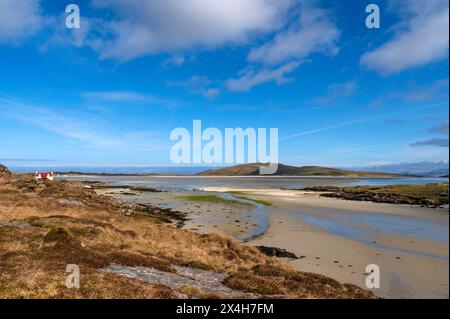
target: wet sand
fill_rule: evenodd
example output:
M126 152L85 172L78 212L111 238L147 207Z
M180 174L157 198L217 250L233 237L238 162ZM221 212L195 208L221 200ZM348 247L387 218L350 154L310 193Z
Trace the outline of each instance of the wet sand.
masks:
M267 187L253 188L253 181L240 187L223 187L224 179L219 179L221 183L209 182L207 187L194 186L196 179L177 185L167 184L162 186L166 192L159 193L137 192L133 195L118 194L124 190L116 189L98 191L104 193L115 193L114 196L126 201L148 203L166 208L171 208L188 213L189 220L183 228L200 233L218 232L240 239L253 246L260 245L282 248L294 253L301 259L279 259L299 270L323 274L342 282L346 282L365 287L366 273L366 266L370 264L379 265L381 273L381 288L373 290L378 296L388 298L448 298L449 266L448 261L449 249L448 242L449 214L447 210L399 205L352 201L318 197L318 193L311 193L299 190L287 190ZM229 198L231 191L244 192L247 198L272 202L273 206L230 204L186 201L182 196L197 194L215 194ZM150 181L131 181L122 180L121 183L139 184L153 187L158 186L159 178Z
M102 189L96 191L100 194L104 194L112 196L126 202L135 203L151 204L163 208L171 208L178 211L187 213L189 220L185 222L184 229L190 230L202 234L215 232L222 233L240 240L247 240L266 232L267 228L267 221L261 221L255 213L255 206L247 204L244 200L241 204L231 203L200 202L190 201L182 197L193 195L193 192L185 190L169 190L162 192L155 193L147 192L137 192L125 189ZM194 195L210 194L210 193L198 191Z
M449 265L448 229L449 219L448 210L366 202L347 201L320 197L316 194L299 191L239 189L248 193L251 198L273 201L272 211L269 215L269 227L267 232L259 238L253 240L248 244L272 246L287 249L302 258L295 260L284 260L298 270L323 274L344 282L348 282L364 287L366 278L365 269L368 264L377 264L381 269L381 288L373 290L377 295L386 298L448 298ZM237 189L212 188L204 190L213 191L237 191Z

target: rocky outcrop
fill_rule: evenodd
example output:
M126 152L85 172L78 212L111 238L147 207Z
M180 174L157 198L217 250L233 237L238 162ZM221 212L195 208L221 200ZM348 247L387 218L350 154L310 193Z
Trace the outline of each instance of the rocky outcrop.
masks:
M318 192L320 197L324 197L356 201L369 201L379 203L399 204L408 205L413 205L436 208L448 206L448 184L428 184L424 185L396 185L374 186L339 187L329 186L324 186L304 188L303 191Z
M268 256L273 257L285 258L298 259L298 257L293 253L289 252L284 249L279 248L275 247L259 246L257 246L258 250L262 253Z
M176 271L176 273L167 272L147 267L132 267L113 264L108 267L99 270L103 272L111 273L146 282L151 284L167 286L175 290L185 287L194 287L202 292L206 294L217 295L230 298L256 298L255 294L233 290L227 287L222 283L227 275L209 271L174 265L173 267ZM186 298L185 295L179 294L178 298Z
M184 223L187 219L187 213L181 212L168 208L162 208L149 204L127 203L123 203L120 209L120 213L129 216L137 214L145 215L156 219L164 223L175 223L178 228L184 227Z
M135 186L130 188L132 191L147 192L153 193L158 192L162 192L164 191L155 188L143 187L142 187Z
M1 164L0 165L0 183L4 183L12 181L12 176L11 172L7 169L7 167Z

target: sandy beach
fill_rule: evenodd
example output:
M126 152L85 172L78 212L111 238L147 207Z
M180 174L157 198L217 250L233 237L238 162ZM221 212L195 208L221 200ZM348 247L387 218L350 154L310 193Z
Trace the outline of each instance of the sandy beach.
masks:
M284 248L304 258L287 262L297 269L319 273L364 287L366 278L365 267L370 264L377 264L381 271L381 288L373 291L379 296L389 298L448 298L448 212L441 210L385 204L345 201L318 197L312 194L301 193L296 196L291 194L280 196L280 191L266 192L263 196L254 190L255 198L262 197L274 201L274 208L269 217L269 229L265 235L251 242L254 245L264 245ZM432 240L409 234L401 235L377 230L367 238L367 243L361 238L336 234L326 230L318 224L314 225L296 216L295 211L301 211L304 216L333 219L350 215L383 215L388 214L395 218L415 218L420 224L420 219L446 225L447 232L441 238L447 237L447 241ZM372 232L366 223L367 233Z
M351 201L319 197L317 193L312 193L299 190L289 190L270 188L241 188L217 187L213 186L187 190L173 189L158 193L136 192L132 195L128 192L118 189L100 190L105 193L129 202L150 203L166 208L172 208L187 213L190 220L186 222L184 228L199 233L223 233L246 242L247 245L257 246L261 245L285 249L296 254L300 259L278 258L298 270L323 274L342 282L346 282L365 287L366 273L366 266L370 264L379 265L381 273L381 288L372 290L376 295L386 298L448 298L448 256L449 252L448 239L449 214L447 210L411 206ZM216 194L227 199L239 199L236 194L246 195L242 203L233 203L191 202L184 197L193 194ZM271 205L257 204L259 200L269 201Z

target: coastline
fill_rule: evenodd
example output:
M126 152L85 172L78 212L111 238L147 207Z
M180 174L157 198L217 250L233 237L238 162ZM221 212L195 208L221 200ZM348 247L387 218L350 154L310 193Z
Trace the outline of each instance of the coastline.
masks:
M119 195L121 199L136 201L136 197L168 207L173 207L188 214L188 220L183 228L201 234L220 233L237 238L249 246L264 246L281 248L293 253L300 258L295 260L280 258L276 258L298 270L321 274L342 282L348 282L365 288L365 267L370 264L378 264L381 270L381 288L373 291L378 296L388 298L448 298L448 241L441 239L446 235L448 239L448 212L439 208L427 208L414 206L352 201L320 197L315 193L298 190L240 188L222 187L204 187L196 189L195 194L228 194L238 192L246 195L249 199L269 201L273 203L267 214L267 231L251 240L241 239L250 236L256 224L249 207L207 203L192 203L180 201L174 194L181 191L158 193L142 193L135 196ZM355 220L345 220L349 215L353 216L388 219L389 223L398 219L409 222L426 223L444 226L438 230L447 232L438 239L426 237L436 231L432 229L412 234L386 231L381 231L379 227ZM327 229L331 222L335 226L350 228L350 235ZM357 229L365 230L372 235L366 238L354 237L351 232ZM427 280L423 279L423 269L427 269ZM114 189L106 192L120 193L120 189ZM186 195L193 190L183 190ZM323 222L329 223L324 227Z
M448 214L445 210L415 207L403 205L382 204L366 202L355 202L317 197L313 194L303 194L300 198L290 194L284 198L277 192L271 197L265 194L263 198L273 200L276 207L269 216L269 229L265 235L249 243L253 245L263 245L279 247L304 257L296 260L284 260L298 270L315 272L364 287L365 283L365 267L370 264L377 264L381 271L381 288L375 291L378 296L388 298L448 298L448 242L439 242L415 236L396 236L389 232L377 233L366 242L353 238L342 233L338 234L331 232L321 225L308 223L304 217L312 217L330 222L329 214L338 219L342 215L361 214L373 216L389 214L393 217L432 221L438 223L446 223L448 237ZM305 213L300 218L290 211L301 210ZM365 223L361 229L370 229ZM425 268L427 272L426 281L423 273ZM253 195L256 199L259 195Z
M106 191L118 194L97 194L104 192L104 188L99 191L81 182L59 181L37 182L33 179L14 180L9 178L0 184L0 239L4 244L0 246L0 287L0 298L114 299L143 298L186 299L269 298L377 298L372 292L348 283L341 283L331 278L317 274L298 271L250 246L226 236L218 234L200 234L182 228L185 215L176 210L157 208L161 205L167 205L167 201L148 201L145 195L162 196L175 202L186 200L173 194L142 188L126 191L115 188ZM81 289L73 290L63 284L67 274L66 269L68 264L78 266L81 272ZM202 204L225 203L229 209L233 204L236 214L243 213L243 207L251 207L234 201L211 201ZM113 197L127 197L126 203ZM186 207L193 207L192 203L185 203ZM146 203L139 204L139 198Z

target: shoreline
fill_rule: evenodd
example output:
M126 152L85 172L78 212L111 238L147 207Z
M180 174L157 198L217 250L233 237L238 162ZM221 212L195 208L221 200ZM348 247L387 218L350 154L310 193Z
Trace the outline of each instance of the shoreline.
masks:
M147 298L182 299L193 298L197 299L258 298L262 299L279 298L291 299L296 298L377 298L372 292L348 283L340 283L331 278L312 273L298 271L264 254L260 250L223 235L206 232L201 234L183 229L181 224L175 223L171 219L185 220L185 214L177 210L157 208L171 200L173 204L184 205L187 209L198 205L190 203L180 203L180 198L166 192L159 193L134 190L126 194L114 189L118 193L108 197L80 182L19 180L10 179L0 184L0 239L4 244L0 246L0 267L2 271L0 278L0 297L6 298L107 299ZM196 210L199 216L207 206L213 215L218 208L226 216L230 217L230 208L241 222L235 225L236 236L242 231L247 205L233 201L204 202L201 210ZM76 264L82 271L82 290L72 290L62 284L67 275L67 264ZM126 197L128 204L118 200L114 197Z
M236 191L247 192L248 197L263 198L274 202L274 208L269 217L269 228L267 233L255 240L248 242L252 245L275 246L289 251L304 258L284 261L298 270L316 272L343 281L349 282L363 287L365 283L365 267L370 264L379 264L383 273L381 290L373 292L382 297L393 298L448 298L448 211L438 208L425 208L414 206L352 201L318 197L315 193L294 191L217 188L216 189L206 188L205 191ZM342 226L347 227L350 232L358 229L355 222L345 222L341 219L347 215L366 215L372 218L389 216L388 221L403 220L410 222L417 220L419 226L425 219L431 223L446 223L443 228L446 233L441 236L441 242L420 237L416 234L409 235L386 232L376 234L365 242L344 234ZM427 281L421 280L423 269L427 269L431 272ZM360 223L358 227L370 233L371 226ZM304 213L301 217L292 212L299 210ZM330 231L336 225L341 228L336 232ZM307 219L319 220L323 223L312 222Z
M439 242L430 238L435 229L408 234L382 231L382 226L370 225L363 221L345 219L348 214L358 218L385 219L390 223L397 220L407 223L427 223L448 234L448 212L439 208L426 208L414 206L352 201L319 197L315 193L298 190L239 188L222 187L200 187L194 193L217 194L244 193L249 200L268 200L274 204L268 208L267 216L268 226L266 232L255 238L243 241L241 235L257 225L248 221L250 211L240 207L231 208L226 206L200 203L182 203L170 198L174 194L162 193L140 194L145 200L160 203L188 213L189 219L184 228L201 234L222 233L240 239L245 245L276 247L293 253L300 258L295 260L280 258L276 258L298 270L322 274L342 282L348 282L365 288L365 267L370 264L379 264L382 270L381 289L372 292L381 297L392 298L448 298L448 241ZM351 232L360 229L368 231L372 237L363 239L340 233L342 227ZM427 281L421 279L423 269L428 269L430 273ZM187 195L194 192L189 190L184 190ZM129 200L136 197L124 195ZM438 228L439 223L443 223L443 228ZM335 232L332 227L339 228Z
M386 179L393 180L416 179L449 179L446 177L424 176L373 176L369 175L365 176L349 176L341 175L343 176L329 175L201 175L195 174L191 175L187 174L115 174L91 174L87 173L67 174L56 172L58 178L99 177L143 177L156 178L160 177L165 178L237 178L268 178L303 179L350 179L355 180L368 179L381 180ZM23 174L35 174L33 173L13 173L18 175Z

